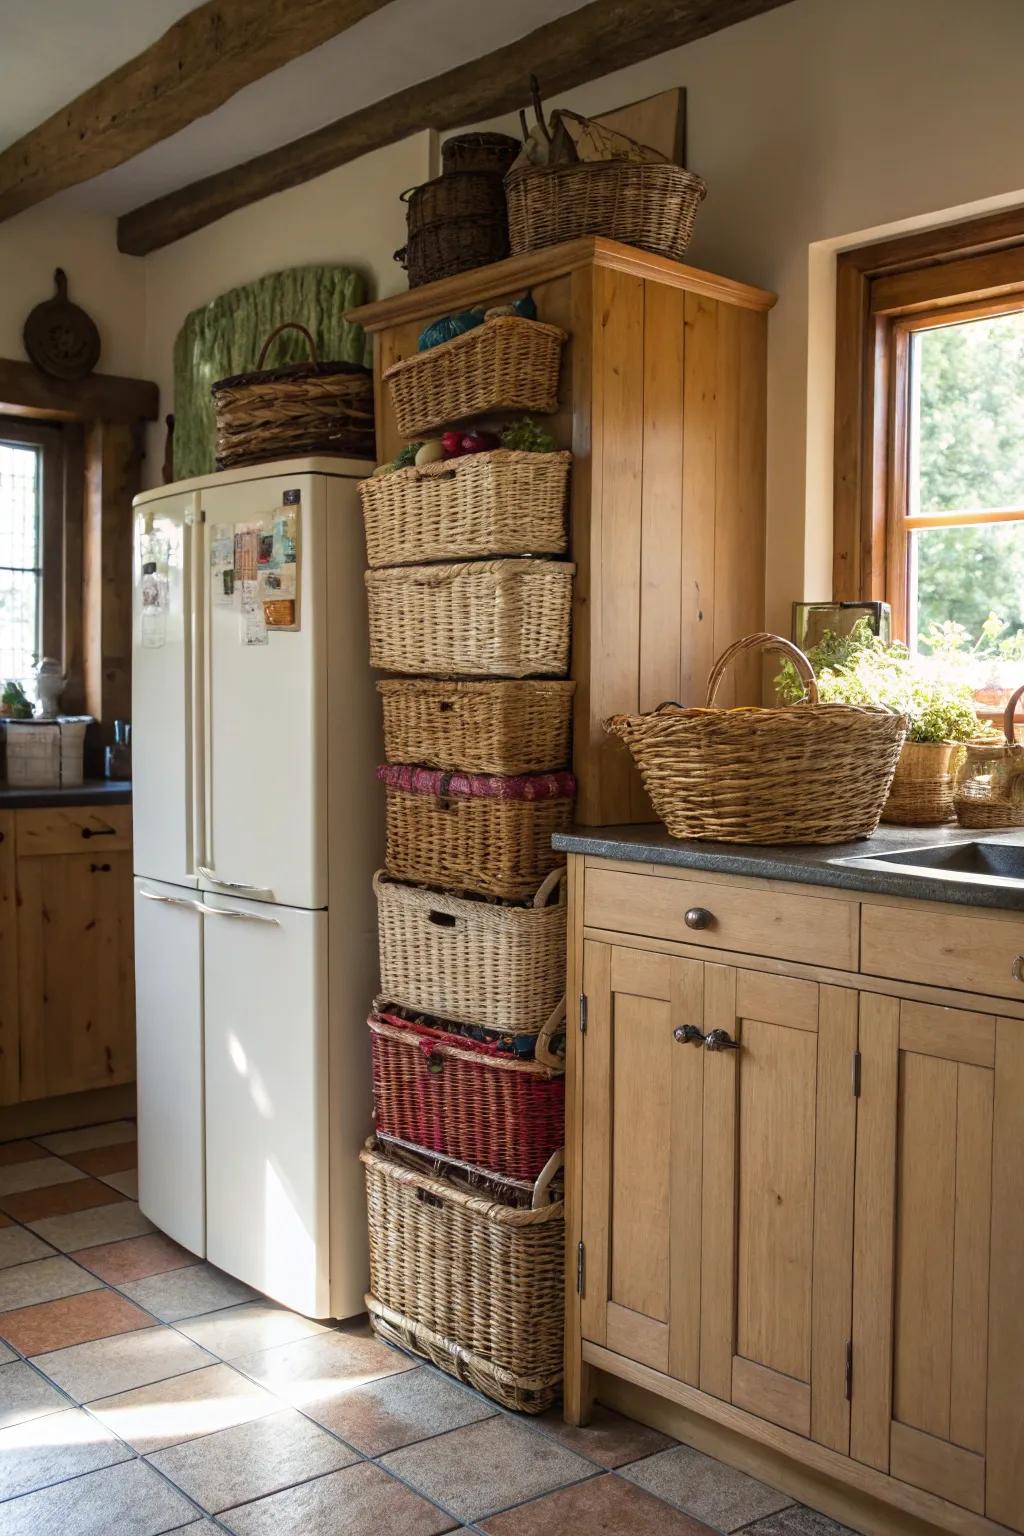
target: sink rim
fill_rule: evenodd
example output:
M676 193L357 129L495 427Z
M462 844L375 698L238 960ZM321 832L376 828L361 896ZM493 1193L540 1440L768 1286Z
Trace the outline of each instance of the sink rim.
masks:
M996 838L981 837L946 843L926 843L892 851L842 856L828 861L836 865L909 876L915 879L936 882L946 881L1024 890L1024 845L1017 843L1005 843ZM1001 874L993 871L972 871L952 868L938 864L911 863L905 861L907 855L934 853L938 855L954 855L958 851L970 848L1001 847L1020 846L1022 851L1022 870L1020 875Z

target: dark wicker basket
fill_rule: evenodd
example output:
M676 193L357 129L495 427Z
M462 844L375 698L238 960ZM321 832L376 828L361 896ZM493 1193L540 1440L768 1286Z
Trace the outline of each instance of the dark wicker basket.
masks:
M521 254L589 235L608 237L680 261L690 241L697 210L706 193L706 185L698 175L672 164L637 164L623 159L552 166L528 166L510 173L505 180L512 254Z
M509 253L508 228L504 189L500 174L477 171L458 171L434 179L402 194L407 206L407 244L394 254L397 261L406 267L410 288L505 258Z
M344 362L319 362L312 334L298 322L288 322L275 328L263 344L255 371L221 380L211 386L217 428L216 462L219 469L302 455L335 454L371 459L375 456L373 382L371 370ZM264 371L262 367L270 345L281 332L291 329L300 330L308 344L312 361Z
M442 145L442 165L445 176L460 172L487 172L503 177L516 158L522 146L516 138L500 133L470 132L451 136Z

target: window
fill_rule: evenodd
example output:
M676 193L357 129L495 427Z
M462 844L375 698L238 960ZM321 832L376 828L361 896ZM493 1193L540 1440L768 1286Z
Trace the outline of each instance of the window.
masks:
M30 686L35 663L44 653L63 659L62 608L62 507L63 497L60 429L38 427L30 423L0 420L0 680L15 679Z
M908 643L926 667L967 677L984 712L994 713L1024 677L1024 209L843 254L838 267L834 578L836 599L884 599L892 604L894 634Z

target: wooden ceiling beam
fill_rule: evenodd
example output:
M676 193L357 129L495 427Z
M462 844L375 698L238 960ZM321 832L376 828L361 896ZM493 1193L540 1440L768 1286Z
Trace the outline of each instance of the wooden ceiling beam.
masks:
M178 21L146 50L134 57L0 153L0 221L69 188L116 167L218 108L239 90L330 39L383 6L389 0L207 0Z
M143 255L179 239L246 205L314 178L374 150L425 129L450 130L520 108L528 95L528 75L537 73L547 101L566 90L790 2L786 0L593 0L589 3L480 58L401 91L277 149L165 195L122 216L118 224L118 248L126 254Z

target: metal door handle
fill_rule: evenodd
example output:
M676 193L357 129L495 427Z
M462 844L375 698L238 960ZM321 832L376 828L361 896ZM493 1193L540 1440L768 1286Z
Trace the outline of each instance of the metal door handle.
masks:
M272 888L261 887L244 883L226 880L218 876L213 869L203 865L196 866L196 874L226 889L272 897Z
M701 907L694 907L687 910L684 915L684 921L687 927L697 930L709 929L714 923L714 916L708 909Z
M739 1043L732 1039L724 1029L717 1028L710 1031L704 1038L704 1043L707 1050L714 1052L740 1049Z
M701 1046L705 1045L705 1037L703 1033L698 1027L691 1024L676 1027L673 1031L673 1038L679 1043L697 1044Z
M155 893L140 887L139 895L145 899L152 901L191 909L192 910L199 910L198 903L191 900Z
M115 827L105 826L100 828L82 827L80 836L84 839L88 839L99 836L116 835L116 831Z
M210 916L215 916L239 920L245 920L280 926L279 920L272 917L240 910L213 908L201 902L195 902L196 910Z
M1024 983L1024 955L1017 955L1011 963L1011 975L1013 979L1020 983Z

